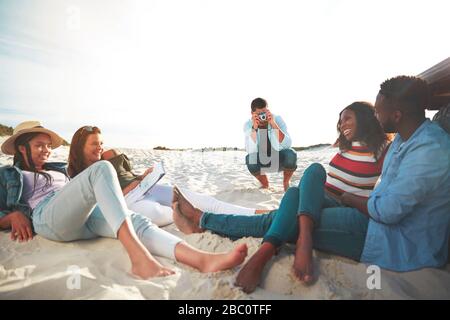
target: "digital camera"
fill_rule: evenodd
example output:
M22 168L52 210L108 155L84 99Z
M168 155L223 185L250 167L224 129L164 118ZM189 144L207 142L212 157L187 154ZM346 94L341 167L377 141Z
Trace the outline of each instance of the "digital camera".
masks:
M267 121L267 117L266 112L261 112L263 113L259 113L258 116L261 121Z

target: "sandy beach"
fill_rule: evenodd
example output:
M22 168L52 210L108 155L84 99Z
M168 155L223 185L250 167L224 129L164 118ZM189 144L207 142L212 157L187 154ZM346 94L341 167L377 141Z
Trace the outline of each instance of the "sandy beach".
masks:
M320 279L310 287L305 287L292 276L291 269L293 261L294 246L286 245L267 267L261 284L254 293L248 295L232 285L240 267L228 271L204 274L176 262L157 257L163 264L176 270L176 274L168 277L140 281L129 274L130 264L125 251L117 240L104 238L66 243L53 242L38 236L26 244L10 241L9 231L0 231L0 299L450 299L450 264L443 269L427 269L404 273L381 270L381 289L368 290L366 282L369 276L366 265L342 258L315 251L315 270ZM190 151L157 151L129 149L120 149L132 159L135 171L142 172L155 161L163 160L167 173L160 183L173 184L199 192L213 195L219 199L244 206L260 208L276 208L283 196L282 175L269 174L271 185L270 190L262 190L247 171L244 161L245 153L241 151L212 152ZM163 228L181 237L194 246L209 251L217 252L231 249L236 243L248 243L250 256L257 248L262 239L246 238L235 241L207 232L202 234L183 235L173 224ZM305 168L312 162L327 163L337 149L328 148L299 152L298 170L293 177L291 185L297 185ZM67 161L68 147L62 147L55 150L52 161ZM11 164L12 158L0 153L0 165ZM81 275L79 288L71 283L74 272Z

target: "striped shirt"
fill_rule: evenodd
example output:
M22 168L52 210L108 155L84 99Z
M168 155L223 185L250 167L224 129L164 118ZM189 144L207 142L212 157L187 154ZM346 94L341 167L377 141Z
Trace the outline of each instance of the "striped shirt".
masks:
M329 169L325 185L325 189L333 194L340 196L342 193L347 192L364 197L368 197L374 188L382 170L382 166L387 147L384 147L382 154L378 160L375 159L374 154L359 142L352 142L351 148L344 152L341 151L334 156L329 165Z

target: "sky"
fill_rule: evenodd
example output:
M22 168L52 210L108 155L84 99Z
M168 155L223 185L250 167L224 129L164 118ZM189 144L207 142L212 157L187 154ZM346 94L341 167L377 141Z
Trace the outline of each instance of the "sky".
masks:
M96 125L102 129L106 145L118 147L152 148L159 145L173 148L234 147L244 147L243 123L250 118L250 102L257 97L266 98L272 113L283 116L295 147L334 142L339 111L356 100L374 102L381 83L388 78L399 75L416 75L450 56L448 13L450 9L450 1L381 0L377 1L199 0L141 0L0 0L0 123L11 126L27 120L39 120L47 127L56 131L69 141L76 129L84 125Z

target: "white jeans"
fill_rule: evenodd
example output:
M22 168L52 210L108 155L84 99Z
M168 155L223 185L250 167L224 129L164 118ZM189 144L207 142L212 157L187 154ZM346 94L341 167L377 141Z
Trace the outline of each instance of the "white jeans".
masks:
M130 203L125 196L128 208L133 211L141 214L149 218L154 223L159 226L163 226L173 222L172 211L171 207L173 196L173 186L155 184L156 185L139 200L133 203ZM184 188L179 188L180 190L192 204L203 212L213 213L228 214L253 215L255 213L255 209L235 205L218 200L211 196L197 193Z
M175 260L175 246L182 240L174 235L160 229L147 218L141 215L130 211L126 206L118 180L116 172L112 165L106 161L99 161L86 169L58 191L52 193L39 203L33 211L32 219L35 232L43 237L57 241L70 241L95 238L100 236L104 237L117 238L117 233L124 220L129 216L139 239L151 253Z

